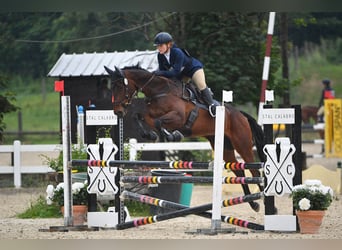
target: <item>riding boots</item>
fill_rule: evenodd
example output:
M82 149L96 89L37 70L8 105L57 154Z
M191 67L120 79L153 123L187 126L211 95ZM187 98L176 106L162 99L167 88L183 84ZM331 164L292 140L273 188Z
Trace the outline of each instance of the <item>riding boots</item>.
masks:
M213 117L217 116L216 115L216 107L217 105L213 99L212 94L212 93L208 87L207 87L201 91L201 95L204 101L208 106L208 110L210 115Z

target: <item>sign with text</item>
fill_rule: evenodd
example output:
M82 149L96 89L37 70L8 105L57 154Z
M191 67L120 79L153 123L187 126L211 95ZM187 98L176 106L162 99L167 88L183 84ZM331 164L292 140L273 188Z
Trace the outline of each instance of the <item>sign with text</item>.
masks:
M115 115L113 110L87 110L86 113L86 125L117 125L117 116Z
M270 109L263 109L262 114L262 123L265 124L294 124L295 122L295 112L293 108L282 108L276 109L278 108L274 108Z

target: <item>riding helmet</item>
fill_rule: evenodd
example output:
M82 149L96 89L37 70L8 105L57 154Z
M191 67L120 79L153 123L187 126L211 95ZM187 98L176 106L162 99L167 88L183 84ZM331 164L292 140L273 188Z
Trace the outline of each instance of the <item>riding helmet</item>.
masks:
M330 84L330 80L329 79L325 79L321 81L323 82L321 83L328 85Z
M173 41L173 39L171 35L169 33L165 32L162 32L158 33L155 37L154 42L154 46L155 46L167 43Z

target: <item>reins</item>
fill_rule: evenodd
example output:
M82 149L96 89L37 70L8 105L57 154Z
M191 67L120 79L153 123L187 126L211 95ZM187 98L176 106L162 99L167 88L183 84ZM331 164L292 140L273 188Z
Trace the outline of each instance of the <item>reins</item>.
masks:
M143 90L153 79L155 75L153 73L152 75L149 79L139 90L142 92L143 92Z

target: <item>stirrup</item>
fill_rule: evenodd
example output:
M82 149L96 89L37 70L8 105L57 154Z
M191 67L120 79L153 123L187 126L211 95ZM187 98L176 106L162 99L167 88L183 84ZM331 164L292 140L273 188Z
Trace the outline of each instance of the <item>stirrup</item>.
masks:
M212 117L216 117L216 106L213 102L213 104L209 105L208 109L209 113Z

